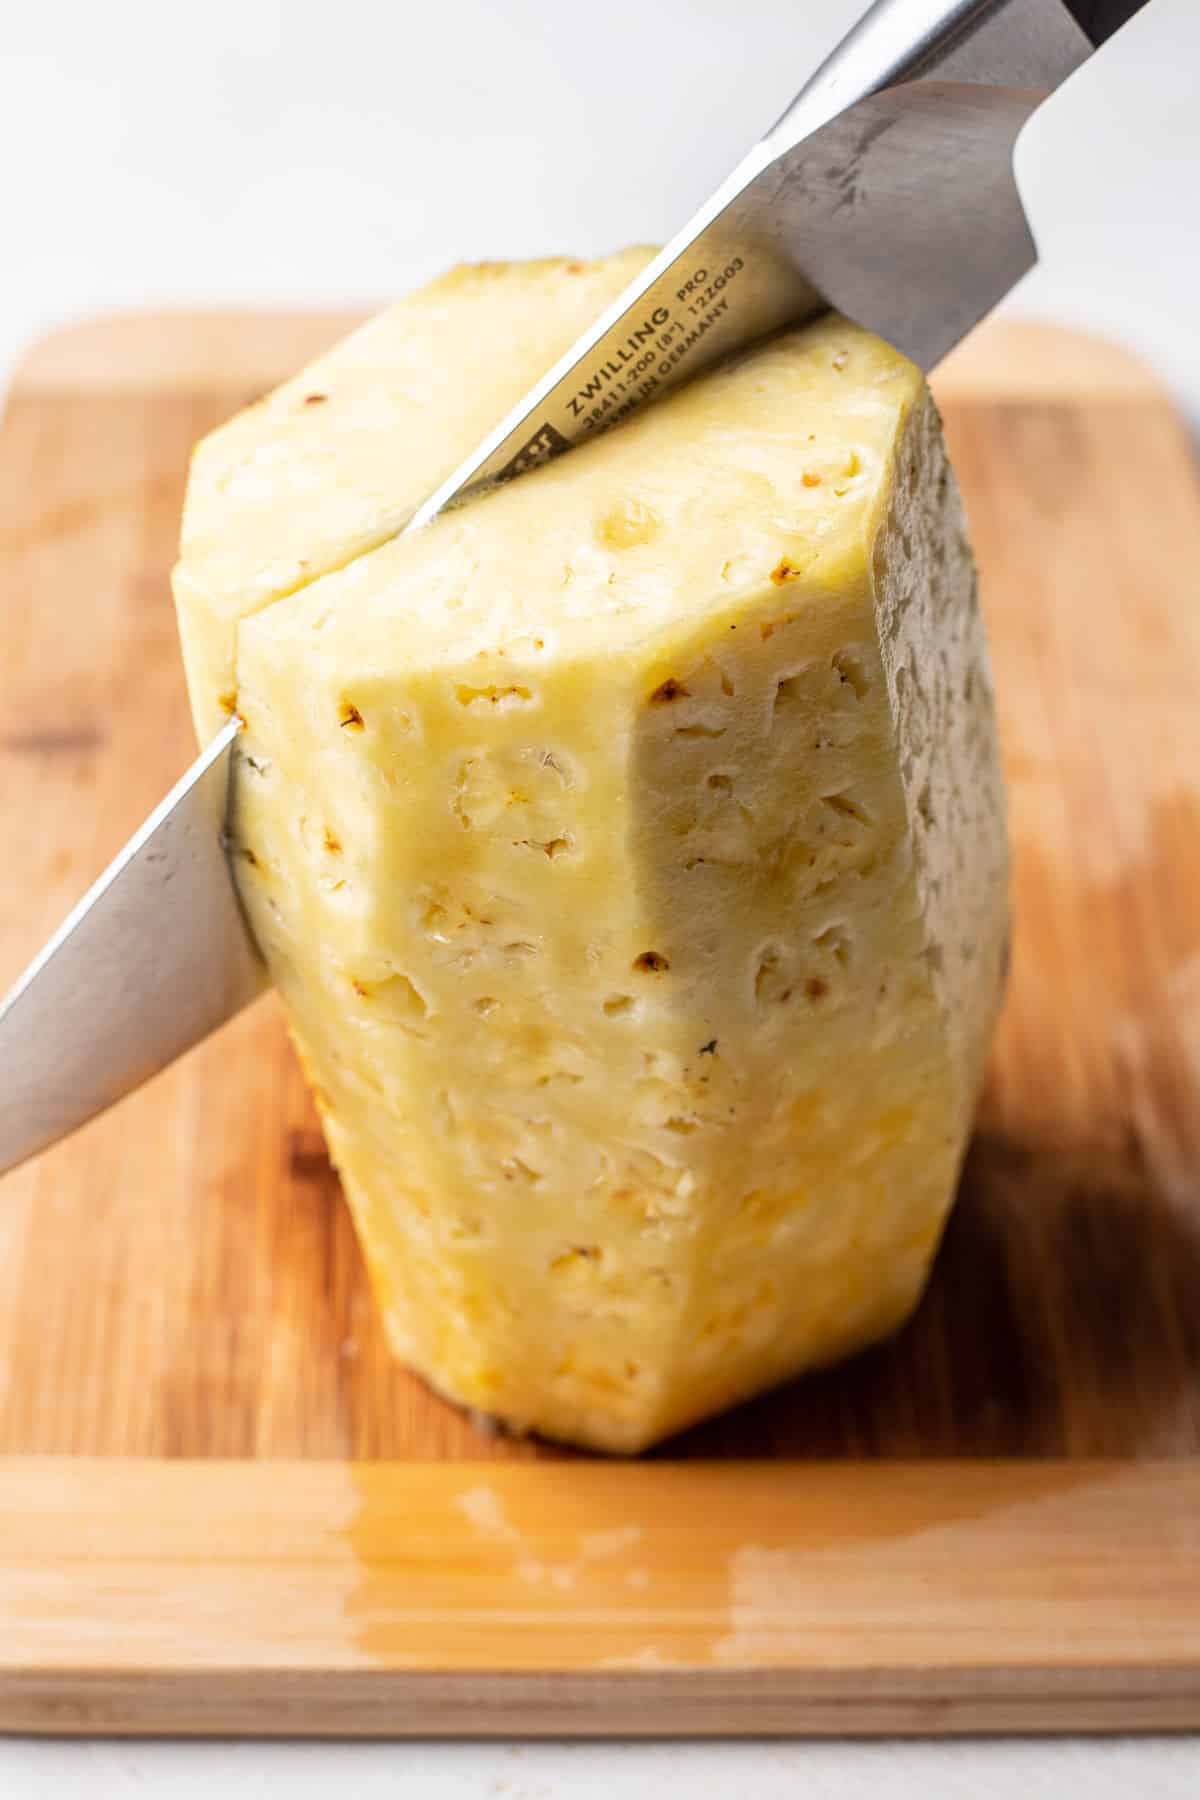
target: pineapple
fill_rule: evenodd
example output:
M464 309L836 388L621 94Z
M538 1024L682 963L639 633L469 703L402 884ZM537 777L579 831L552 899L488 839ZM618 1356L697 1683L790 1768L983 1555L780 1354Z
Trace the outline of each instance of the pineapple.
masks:
M882 342L834 315L772 341L559 460L405 538L381 542L637 267L639 252L597 265L546 264L461 273L413 297L200 448L176 586L194 704L202 731L235 704L247 723L236 754L232 827L239 884L316 1096L395 1351L447 1396L523 1429L609 1451L632 1452L805 1368L837 1358L894 1330L918 1300L952 1199L1000 992L1007 927L1003 798L975 574L936 412L919 372ZM491 364L507 328L515 349Z

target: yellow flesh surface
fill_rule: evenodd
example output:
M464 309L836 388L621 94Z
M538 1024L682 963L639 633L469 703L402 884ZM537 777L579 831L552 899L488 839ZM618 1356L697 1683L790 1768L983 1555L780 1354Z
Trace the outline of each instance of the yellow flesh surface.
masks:
M180 559L173 579L182 647L197 730L204 740L225 723L236 701L236 635L238 622L396 534L416 509L644 266L653 251L635 248L590 264L563 258L520 264L491 263L458 267L370 321L289 381L201 441L194 455L183 515Z
M285 1002L357 1223L394 1349L446 1394L521 1427L608 1450L634 1451L744 1396L891 1332L919 1298L953 1194L999 994L1007 928L1003 807L987 664L970 553L936 415L918 371L877 339L831 316L710 375L593 443L425 529L366 553L350 499L321 498L316 533L294 481L250 517L212 481L193 487L180 590L200 722L234 682L245 721L233 789L238 882ZM570 286L541 266L502 270L472 294L478 331L490 328L486 289L508 284L545 316L546 363L580 322L555 310ZM393 424L360 435L346 468L360 493L385 494ZM374 328L381 364L396 367L422 317L420 294ZM250 575L303 556L334 573L271 595ZM468 448L434 443L424 481L407 468L409 506ZM239 448L271 466L270 404Z

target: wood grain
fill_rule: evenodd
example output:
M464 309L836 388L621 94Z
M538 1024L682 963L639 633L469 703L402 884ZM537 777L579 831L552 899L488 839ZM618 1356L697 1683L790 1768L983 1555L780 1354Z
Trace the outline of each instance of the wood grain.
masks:
M1017 931L1011 993L961 1194L924 1306L892 1345L688 1433L644 1465L602 1465L479 1432L388 1359L352 1231L271 1000L114 1111L0 1186L0 1726L46 1730L873 1730L1200 1724L1196 1537L1200 1468L1200 618L1200 493L1182 430L1145 372L1112 348L1029 326L980 332L939 385L984 572L1012 803ZM92 324L38 348L14 387L0 439L0 983L14 974L192 754L167 586L189 446L344 323L203 316ZM619 1590L579 1546L634 1524L643 1534L648 1586ZM519 1531L475 1544L461 1498L486 1488ZM733 1570L762 1575L743 1607Z
M893 1346L716 1421L668 1447L670 1456L1193 1455L1200 1444L1200 959L1200 617L1193 604L1200 503L1180 427L1139 366L1108 348L1040 329L998 327L990 361L1008 373L1013 399L942 393L984 571L1012 796L1017 934L1011 997L962 1194L925 1306ZM111 1114L0 1185L0 1454L527 1458L562 1454L481 1434L388 1358L345 1209L271 1000ZM187 458L196 436L259 390L275 345L292 355L304 333L176 320L177 367L206 386L158 384L172 363L167 319L133 339L98 324L38 353L12 395L0 449L0 827L11 898L0 915L0 971L15 973L192 752L167 585ZM1047 399L1044 372L1055 365L1089 381ZM90 342L92 381L71 387ZM983 333L962 356L989 365Z
M883 1464L397 1465L129 1462L17 1462L0 1489L0 1607L21 1629L0 1634L0 1729L70 1731L246 1732L410 1736L445 1732L620 1735L1170 1728L1200 1717L1200 1471L1193 1465L1054 1463Z

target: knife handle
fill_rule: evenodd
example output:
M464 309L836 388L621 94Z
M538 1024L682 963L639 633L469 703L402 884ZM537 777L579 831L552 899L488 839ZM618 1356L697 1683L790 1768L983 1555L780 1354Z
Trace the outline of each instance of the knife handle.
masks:
M1147 0L1065 0L1067 8L1096 49L1139 12Z
M922 80L1053 92L1087 57L1145 4L1145 0L875 0L800 93L764 140L775 146L804 137L867 98L894 86Z

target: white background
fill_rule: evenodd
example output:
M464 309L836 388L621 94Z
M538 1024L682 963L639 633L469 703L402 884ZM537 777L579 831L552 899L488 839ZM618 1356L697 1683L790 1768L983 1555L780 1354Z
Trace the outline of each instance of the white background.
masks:
M333 305L383 302L459 258L595 252L668 235L783 108L814 63L861 11L861 0L441 0L286 0L207 0L195 7L149 0L32 0L4 8L0 39L0 380L26 343L58 323L99 311L167 304ZM360 1800L394 1796L639 1797L676 1785L700 1800L745 1789L759 1800L929 1794L1155 1800L1200 1793L1200 1747L1188 1740L1019 1744L630 1746L222 1746L0 1743L0 1797L15 1800L71 1795L264 1796L286 1782L294 1800L348 1789ZM1147 12L1034 123L1018 163L1044 262L1007 304L1095 328L1143 350L1200 422L1200 92L1200 13L1193 0L1152 0Z
M198 6L150 0L11 0L0 38L0 371L22 343L57 321L104 309L162 303L376 303L461 259L595 252L667 237L785 106L812 66L862 10L863 0L419 0L205 0ZM1200 28L1195 0L1151 0L1147 11L1032 126L1020 161L1026 197L1046 261L1009 304L1089 324L1145 348L1200 416L1200 335L1192 328L1200 292L1200 100L1195 77Z

